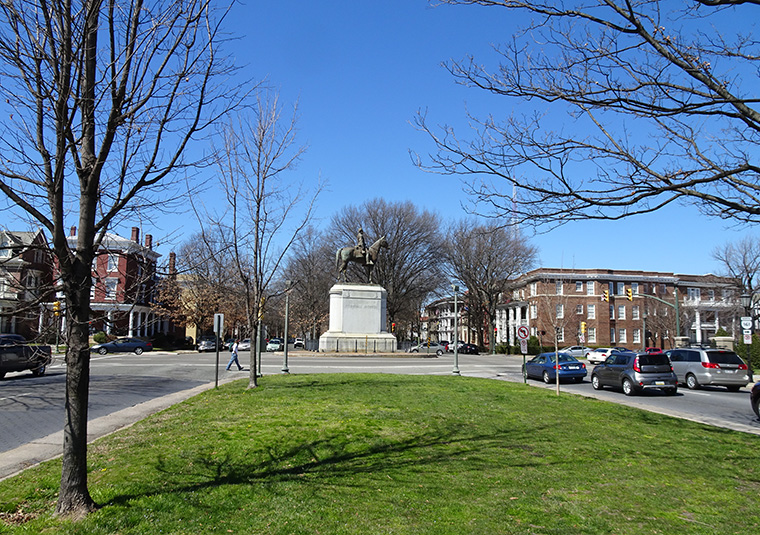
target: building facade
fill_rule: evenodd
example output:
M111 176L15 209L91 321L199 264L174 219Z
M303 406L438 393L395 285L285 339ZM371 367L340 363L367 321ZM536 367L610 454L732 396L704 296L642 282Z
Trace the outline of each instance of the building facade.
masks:
M52 297L53 263L46 238L42 230L30 232L21 232L2 230L0 234L0 333L14 333L22 335L31 341L44 333L46 310L45 301Z
M721 327L730 333L736 333L741 312L732 280L711 275L685 275L670 273L628 270L539 268L524 274L515 281L511 293L499 307L497 318L497 342L517 345L516 329L522 325L528 327L531 335L538 337L544 345L552 345L555 335L560 345L626 346L633 349L652 346L667 348L674 346L679 335L694 343L706 343Z
M93 265L91 293L90 292L92 314L90 324L90 333L100 331L117 336L151 337L159 333L167 334L169 327L168 320L159 318L153 311L151 307L157 280L156 265L160 255L153 250L152 236L146 233L144 243L140 243L140 229L132 226L130 240L114 234L107 233L101 243ZM71 248L76 247L76 227L72 227L68 238ZM63 300L63 295L59 294L59 299Z

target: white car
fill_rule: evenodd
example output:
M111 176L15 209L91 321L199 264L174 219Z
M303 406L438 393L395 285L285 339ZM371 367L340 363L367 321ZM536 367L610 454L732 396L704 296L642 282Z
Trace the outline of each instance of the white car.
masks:
M267 344L266 349L267 352L279 351L283 351L283 341L278 338L271 338Z
M585 356L587 360L591 363L597 364L605 361L612 351L612 348L596 348L598 349L588 350Z
M238 349L238 351L250 351L251 347L251 342L250 338L243 340L239 342Z
M297 348L303 348L305 347L305 343L303 338L295 338L294 345L294 349Z

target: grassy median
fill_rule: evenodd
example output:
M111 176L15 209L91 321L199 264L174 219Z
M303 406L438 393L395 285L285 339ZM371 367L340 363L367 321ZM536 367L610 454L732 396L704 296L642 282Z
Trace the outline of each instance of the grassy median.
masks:
M265 376L257 390L244 391L245 381L232 383L205 393L93 444L90 448L90 490L101 509L79 523L63 522L52 517L61 463L50 462L0 483L0 533L153 534L243 533L248 534L548 534L757 533L760 529L760 438L586 398L494 380L446 376L342 375Z

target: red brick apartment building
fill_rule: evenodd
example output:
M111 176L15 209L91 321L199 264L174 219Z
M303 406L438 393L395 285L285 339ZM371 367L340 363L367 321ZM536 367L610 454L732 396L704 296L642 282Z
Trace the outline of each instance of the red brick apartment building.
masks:
M651 346L666 348L673 347L679 334L683 342L707 343L720 327L731 333L738 333L738 321L742 313L732 280L712 275L689 275L644 271L595 269L563 269L539 268L523 275L515 281L511 294L499 308L497 320L497 342L517 345L516 330L521 325L527 326L531 334L541 338L543 345L552 345L554 332L562 345L625 346L633 349ZM679 313L677 322L676 305Z

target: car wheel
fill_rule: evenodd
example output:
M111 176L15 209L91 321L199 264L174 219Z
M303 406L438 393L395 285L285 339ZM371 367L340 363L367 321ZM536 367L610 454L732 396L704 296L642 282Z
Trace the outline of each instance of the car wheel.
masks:
M544 371L543 374L543 380L546 384L550 384L552 382L549 375L547 371Z
M600 381L597 375L592 375L591 379L592 387L596 390L602 390L603 386Z
M628 396L632 396L634 393L634 389L633 384L630 380L630 379L627 378L623 380L622 387L624 394Z
M135 347L134 353L137 355L141 355L143 352L143 348L139 347L137 347L136 349Z
M760 417L760 397L757 398L752 401L752 406L753 410L758 417L759 419ZM0 375L0 378L2 378L2 375Z
M101 355L103 355L107 354L108 350L104 347L102 347L98 349L98 353Z
M689 389L693 390L698 389L700 385L699 384L695 376L691 374L689 374L686 378L686 384Z
M0 379L3 379L5 377L6 373L7 372L0 372Z
M438 356L442 356L443 355L443 351L440 349L439 348L436 352L437 357Z
M730 385L725 387L731 392L737 392L740 390L740 386L738 385Z
M40 363L37 367L31 370L32 371L32 375L36 377L44 375L46 371L46 366L44 363Z
M669 396L673 396L676 395L677 391L677 388L668 388L670 389L665 389L665 395Z

